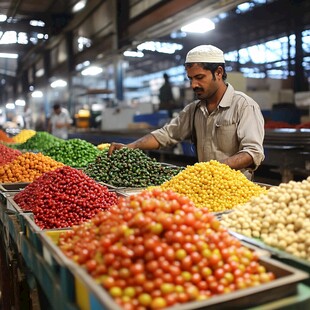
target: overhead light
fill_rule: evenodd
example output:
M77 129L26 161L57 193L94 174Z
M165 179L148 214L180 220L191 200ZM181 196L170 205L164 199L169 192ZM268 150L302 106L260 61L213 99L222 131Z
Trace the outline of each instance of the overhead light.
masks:
M183 49L183 45L176 43L165 42L153 41L147 41L142 43L137 46L137 49L141 51L146 50L162 53L170 54L174 54L177 50L181 50Z
M15 109L15 104L13 103L7 103L6 105L6 109L11 110Z
M0 58L5 58L16 59L18 58L18 54L12 53L0 53Z
M88 1L84 0L80 0L82 1L78 1L74 6L73 5L72 12L75 13L81 10L86 6L86 2Z
M144 53L140 51L126 51L122 54L127 57L131 57L142 58L144 55Z
M33 98L42 98L43 96L43 95L42 91L33 91L31 95Z
M95 66L91 66L87 68L82 71L81 74L84 76L94 76L99 74L103 72L103 69L99 67Z
M41 20L30 20L29 24L32 26L37 27L44 27L45 25L45 23Z
M38 77L39 77L43 76L45 72L44 68L42 68L38 69L35 73L35 76Z
M59 79L60 80L56 80L49 85L53 88L60 88L65 87L67 86L67 82L65 80Z
M195 33L204 33L211 30L215 29L215 24L209 19L205 18L201 18L201 19L195 21L182 27L181 26L181 31Z
M26 104L25 100L21 99L17 99L15 102L15 105L18 106L25 106Z
M7 17L6 15L2 14L0 14L0 22L2 22L6 21Z

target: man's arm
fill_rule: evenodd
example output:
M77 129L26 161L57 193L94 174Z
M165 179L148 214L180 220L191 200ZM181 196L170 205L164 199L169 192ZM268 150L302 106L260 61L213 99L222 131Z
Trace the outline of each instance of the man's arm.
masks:
M245 152L241 152L239 153L234 155L222 161L222 163L223 163L229 166L230 168L238 170L246 168L249 168L254 167L254 162L252 157L249 153Z
M156 139L152 134L148 134L144 136L126 145L126 144L112 142L109 148L108 153L110 155L116 150L125 147L135 149L137 148L143 150L149 150L158 149L160 146L159 142Z

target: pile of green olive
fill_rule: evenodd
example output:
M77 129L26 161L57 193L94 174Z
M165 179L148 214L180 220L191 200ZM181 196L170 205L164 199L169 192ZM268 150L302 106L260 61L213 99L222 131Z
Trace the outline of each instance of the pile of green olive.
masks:
M106 183L118 187L140 187L157 186L163 183L179 173L184 167L170 166L165 166L159 162L145 154L141 149L134 149L124 148L114 151L109 157L106 150L99 154L94 162L89 164L84 170L85 173L97 181Z

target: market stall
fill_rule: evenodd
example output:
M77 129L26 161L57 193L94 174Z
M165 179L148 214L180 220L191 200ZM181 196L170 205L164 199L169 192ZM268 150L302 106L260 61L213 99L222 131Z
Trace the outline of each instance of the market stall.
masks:
M39 135L19 146L24 152L7 157L7 163L0 166L0 178L1 278L2 306L6 308L51 309L155 309L167 308L172 310L245 308L250 309L307 309L310 304L310 292L309 273L310 266L309 239L309 178L299 182L294 181L278 186L254 183L246 179L243 174L215 161L182 167L163 163L151 158L140 150L121 149L108 157L105 149L101 150L85 141L55 141L46 149L42 139L50 141L50 137ZM44 154L24 150L27 145L37 150L41 147ZM286 229L289 233L281 238ZM81 158L83 152L89 156Z

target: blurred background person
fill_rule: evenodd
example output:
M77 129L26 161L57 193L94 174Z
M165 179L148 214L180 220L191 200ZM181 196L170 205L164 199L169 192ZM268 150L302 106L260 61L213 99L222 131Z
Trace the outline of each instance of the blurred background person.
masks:
M168 110L169 116L170 117L172 117L173 111L173 110L175 107L175 100L173 95L171 83L170 83L168 74L164 72L163 76L164 80L164 84L160 87L159 92L159 102L160 100L159 106L159 110Z
M32 111L29 105L27 103L24 108L23 116L24 124L24 128L27 129L33 129L34 123L33 125Z
M68 137L68 130L73 122L73 121L67 109L63 108L59 103L55 103L53 106L53 111L48 122L48 132L49 132L53 135L62 139L67 139Z

